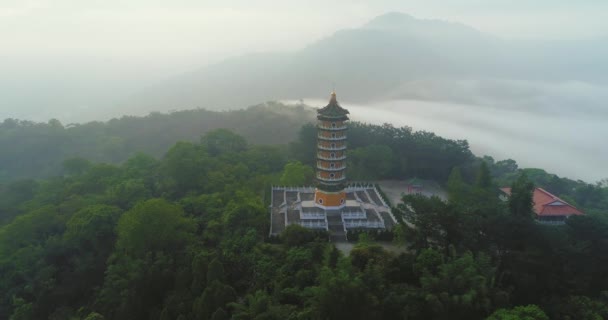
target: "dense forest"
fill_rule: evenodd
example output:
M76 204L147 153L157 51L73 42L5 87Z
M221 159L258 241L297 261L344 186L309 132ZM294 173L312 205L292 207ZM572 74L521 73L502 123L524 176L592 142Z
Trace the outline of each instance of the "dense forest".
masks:
M82 124L64 124L54 119L44 123L38 123L13 119L6 119L0 123L0 182L22 178L36 178L57 176L63 173L62 163L66 158L81 157L94 162L100 162L116 164L124 162L139 151L158 158L166 153L168 149L178 141L195 141L206 132L220 128L228 128L245 137L249 143L262 144L285 144L295 139L299 129L303 124L314 120L314 110L303 106L288 108L278 103L270 102L241 110L220 112L201 109L184 111L178 111L167 114L153 113L145 117L126 116L105 122L93 122Z
M350 128L349 175L352 180L400 179L414 177L435 180L446 187L450 201L411 195L392 205L401 222L390 235L401 250L388 250L374 240L375 234L360 233L352 251L346 256L323 235L292 225L278 238L268 237L269 187L274 184L311 184L316 137L311 110L303 107L286 110L278 105L267 105L236 112L218 113L200 110L118 119L103 123L64 126L54 120L44 125L7 119L0 127L1 165L4 175L0 191L0 319L183 319L608 319L608 186L604 183L593 184L561 178L538 169L520 169L515 161L475 157L465 141L454 141L411 129L353 123ZM534 186L541 186L584 209L588 215L569 218L564 226L543 226L533 221L531 193ZM508 203L498 200L498 186L512 185L512 195Z

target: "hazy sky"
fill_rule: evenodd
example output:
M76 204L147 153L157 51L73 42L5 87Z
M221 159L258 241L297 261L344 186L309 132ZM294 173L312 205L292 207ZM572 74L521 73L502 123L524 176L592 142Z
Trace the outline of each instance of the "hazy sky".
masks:
M401 11L419 18L445 19L464 23L484 31L506 37L526 37L565 38L591 37L608 34L608 1L602 0L444 0L440 1L418 0L396 0L352 1L342 0L274 1L134 0L0 0L0 54L4 59L5 67L21 61L28 61L36 66L57 58L89 56L101 59L113 59L112 63L133 63L135 68L155 63L158 70L168 71L177 66L184 67L194 61L199 63L213 61L223 56L253 51L293 49L303 46L338 29L361 25L375 16L390 11Z

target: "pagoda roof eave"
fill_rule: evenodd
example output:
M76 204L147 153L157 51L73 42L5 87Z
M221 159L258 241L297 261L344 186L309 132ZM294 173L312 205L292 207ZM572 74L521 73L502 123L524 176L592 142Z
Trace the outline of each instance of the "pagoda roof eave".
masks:
M349 117L345 115L335 115L330 116L323 114L318 114L317 117L317 119L322 120L345 120L343 121L349 120Z
M336 102L332 101L326 106L322 108L317 110L318 116L322 116L330 118L334 118L345 117L349 112L348 110L343 108Z

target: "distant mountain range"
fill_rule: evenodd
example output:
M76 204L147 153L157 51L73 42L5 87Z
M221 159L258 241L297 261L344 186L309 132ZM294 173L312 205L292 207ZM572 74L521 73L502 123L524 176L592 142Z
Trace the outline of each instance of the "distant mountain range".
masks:
M543 100L543 92L560 92L564 90L595 90L605 92L602 87L608 82L608 38L573 41L542 41L502 39L479 31L465 25L437 20L423 20L401 13L387 13L358 28L341 30L302 49L294 52L252 54L230 59L165 81L132 96L123 103L125 107L143 112L200 107L211 109L239 108L268 100L294 99L324 96L334 85L341 96L352 102L365 103L378 100L411 99L446 101L461 103L485 103L500 106L503 100L520 102L523 107Z
M3 60L0 77L0 121L8 117L46 121L51 118L58 118L66 123L108 119L126 114L145 115L151 112L203 108L214 110L241 108L272 100L324 99L334 86L342 103L378 105L382 101L408 99L455 103L495 108L518 109L540 113L576 112L594 117L598 115L608 116L608 37L583 40L537 40L505 39L481 32L466 25L438 20L424 20L400 13L389 13L380 16L357 28L341 30L295 51L256 53L228 59L169 79L161 79L153 64L146 70L130 69L121 74L121 63L103 57L73 56L26 59L13 65Z

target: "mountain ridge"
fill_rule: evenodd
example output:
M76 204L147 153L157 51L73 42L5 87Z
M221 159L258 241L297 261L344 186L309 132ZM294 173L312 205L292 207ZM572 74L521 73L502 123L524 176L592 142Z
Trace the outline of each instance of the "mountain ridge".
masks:
M128 99L123 105L137 108L142 112L199 107L214 109L231 109L270 100L294 99L317 97L336 84L342 96L353 102L365 103L396 98L421 98L425 100L445 100L442 91L450 89L445 87L447 80L484 82L487 78L496 83L531 79L540 82L567 81L600 82L607 81L608 70L600 64L604 51L608 54L608 46L597 45L592 41L571 45L566 42L531 42L506 40L484 33L464 24L430 19L418 19L403 13L391 12L377 17L360 27L339 30L298 50L287 52L274 52L258 53L235 57L163 82ZM423 96L409 93L408 83L428 81L445 86ZM454 102L470 101L467 97L473 92L463 92ZM513 88L505 87L503 91L508 92Z

